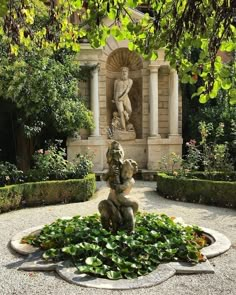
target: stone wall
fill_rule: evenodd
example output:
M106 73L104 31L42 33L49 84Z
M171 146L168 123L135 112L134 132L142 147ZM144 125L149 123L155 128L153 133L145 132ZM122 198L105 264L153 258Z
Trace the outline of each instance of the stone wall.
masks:
M164 59L164 51L159 51L159 58L156 63L159 69L158 72L158 131L159 135L156 138L150 137L150 61L145 61L135 53L128 50L128 41L123 41L117 42L113 38L109 38L107 44L104 48L93 49L87 44L81 44L81 51L78 57L80 61L81 65L99 65L98 78L99 116L99 136L92 137L90 132L85 130L80 130L81 138L68 139L67 143L68 151L68 159L72 161L76 154L81 153L89 152L94 154L94 171L102 170L107 167L106 160L106 152L108 145L111 141L107 135L108 128L111 123L112 116L115 106L111 101L113 97L114 80L120 76L120 70L121 66L129 66L129 76L134 82L129 94L133 110L130 121L132 122L136 130L137 136L135 140L121 141L126 157L134 159L138 164L141 169L157 170L161 157L172 152L181 154L182 150L182 138L179 134L169 137L169 119L169 115L170 79L170 68L168 63ZM80 92L83 96L89 96L91 93L91 84L88 82L79 82ZM182 128L182 99L179 91L178 104L178 130L180 135Z

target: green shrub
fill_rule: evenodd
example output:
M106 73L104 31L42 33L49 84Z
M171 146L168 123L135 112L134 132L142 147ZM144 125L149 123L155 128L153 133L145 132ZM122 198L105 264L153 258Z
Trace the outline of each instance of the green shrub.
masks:
M89 174L83 179L62 180L54 181L47 181L28 183L18 184L1 188L0 189L0 213L4 212L24 206L32 206L52 204L63 203L76 202L80 202L88 200L93 194L95 190L95 174Z
M236 182L222 181L218 181L199 179L196 178L196 173L194 179L183 177L177 178L173 176L167 175L164 173L158 173L157 178L157 191L161 194L168 198L176 200L212 205L226 207L236 208Z
M0 162L0 186L8 185L18 183L20 183L24 181L23 171L17 169L17 168L15 165L8 162Z
M85 154L78 154L74 162L70 162L66 160L66 154L65 149L60 146L60 141L56 141L58 142L49 146L47 150L39 149L33 156L34 164L34 168L27 172L27 180L30 181L53 180L77 179L77 178L81 179L90 173L93 165L92 160L92 156Z
M230 182L236 181L236 172L231 172L227 173L223 172L219 172L215 171L211 173L206 173L202 171L203 172L199 171L197 172L193 172L187 175L187 178L198 179L212 180L217 181L232 181Z
M0 187L0 213L12 210L17 209L21 206L23 198L23 191L24 189L23 184L18 184L14 185L11 185L3 187Z

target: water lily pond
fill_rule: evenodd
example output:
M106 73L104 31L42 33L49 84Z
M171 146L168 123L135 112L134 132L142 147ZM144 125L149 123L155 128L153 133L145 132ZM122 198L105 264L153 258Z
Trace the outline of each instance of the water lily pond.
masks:
M102 277L112 279L118 279L123 278L130 279L150 273L162 262L179 261L184 261L194 263L199 263L205 259L199 250L207 245L207 238L199 227L195 226L185 226L176 222L174 217L171 218L164 214L160 215L153 213L138 213L136 216L136 225L134 233L128 234L124 231L119 231L116 233L112 233L102 228L98 213L87 217L77 216L67 219L59 219L49 225L45 225L38 235L30 235L23 238L21 242L30 244L43 250L43 258L47 260L57 261L70 260L74 263L79 273L86 273L98 277Z

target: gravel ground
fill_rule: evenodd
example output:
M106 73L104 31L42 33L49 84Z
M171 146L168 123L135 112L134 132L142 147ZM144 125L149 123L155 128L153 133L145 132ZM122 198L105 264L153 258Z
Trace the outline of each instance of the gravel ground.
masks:
M111 295L126 294L131 295L135 294L150 295L154 294L171 295L236 295L236 210L173 201L162 198L155 192L156 182L151 182L137 181L131 193L138 201L140 205L140 209L151 212L164 213L170 216L175 216L182 217L186 223L193 224L217 230L224 234L231 240L232 246L230 250L224 254L210 260L215 269L215 274L183 275L174 276L165 282L155 287L125 291L117 291L96 289L80 287L66 282L59 277L53 272L32 272L18 271L17 268L23 262L23 257L13 252L8 246L9 240L18 232L31 227L53 222L54 220L63 216L84 215L88 215L97 212L97 206L100 200L107 198L108 194L108 190L103 182L97 182L98 189L94 197L89 201L82 203L77 203L24 209L2 214L0 216L0 295L18 295L22 294L27 295L71 295L75 294L88 295Z

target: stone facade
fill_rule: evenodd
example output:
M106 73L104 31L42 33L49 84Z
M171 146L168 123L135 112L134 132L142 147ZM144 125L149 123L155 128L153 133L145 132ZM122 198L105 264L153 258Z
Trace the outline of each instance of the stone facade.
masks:
M81 44L81 50L78 57L81 65L91 66L91 74L90 83L84 82L79 82L79 88L82 95L89 98L90 108L93 112L96 127L93 131L80 130L80 138L68 138L67 143L68 159L73 160L76 154L88 152L88 150L94 154L94 171L101 171L107 167L106 158L106 153L108 145L111 141L108 137L108 129L111 124L112 114L116 107L112 102L113 96L114 80L119 77L121 67L125 66L129 68L129 76L133 81L133 85L129 93L131 104L133 109L130 121L134 126L136 133L136 139L130 140L125 140L121 142L126 154L126 158L133 158L138 164L140 169L154 170L158 169L158 163L162 156L175 152L180 155L182 151L182 139L181 135L182 123L182 100L179 89L178 77L176 71L170 68L169 63L164 60L164 50L158 51L158 59L155 61L146 61L136 53L128 50L128 41L124 40L119 42L110 37L105 47L96 49L92 49L89 44ZM137 18L141 17L141 13L135 12Z

